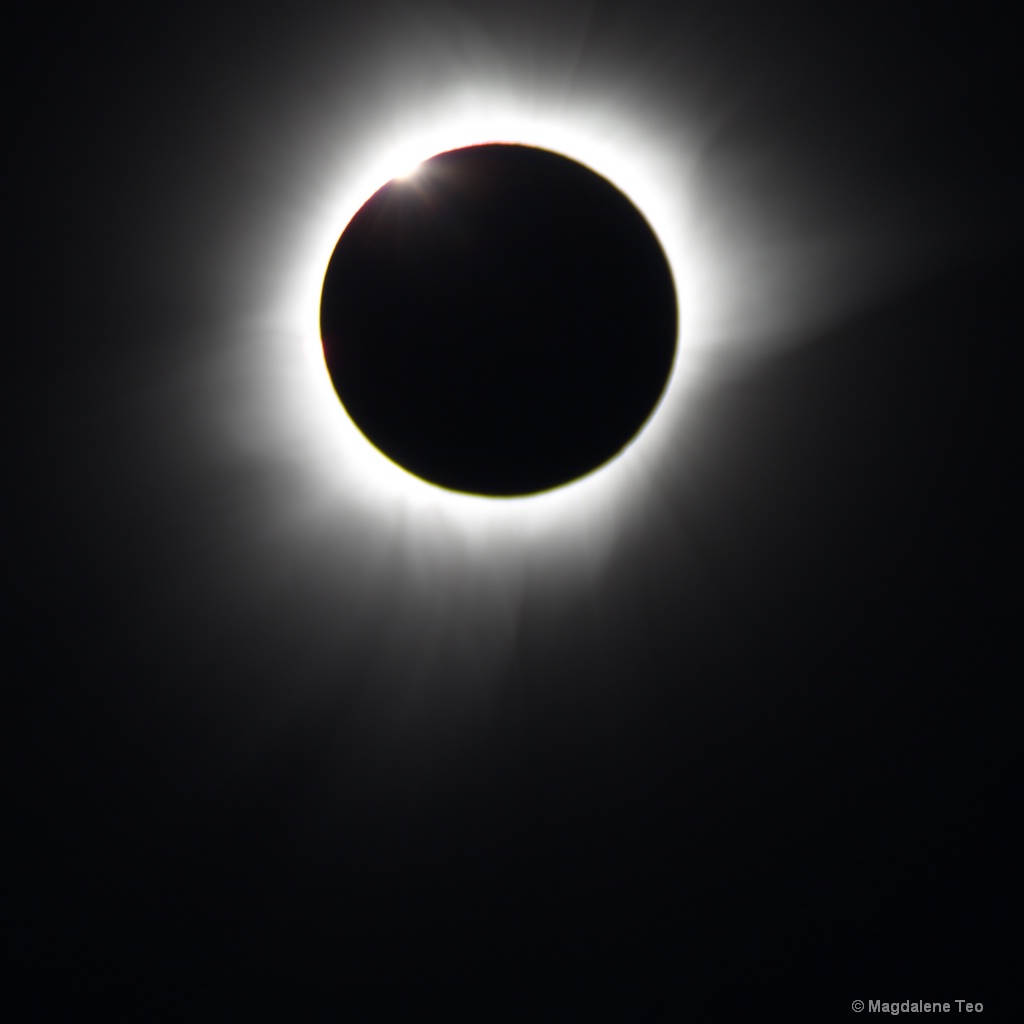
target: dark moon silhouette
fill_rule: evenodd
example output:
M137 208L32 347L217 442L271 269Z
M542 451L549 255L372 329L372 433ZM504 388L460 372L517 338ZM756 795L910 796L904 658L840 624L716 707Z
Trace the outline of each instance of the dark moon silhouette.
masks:
M636 207L606 179L567 157L529 146L492 144L444 152L423 163L411 177L389 181L364 204L341 235L325 275L320 314L325 358L336 391L355 424L380 451L414 475L451 490L494 496L525 495L557 487L598 468L622 450L644 425L665 389L675 353L678 309L670 269L658 240Z

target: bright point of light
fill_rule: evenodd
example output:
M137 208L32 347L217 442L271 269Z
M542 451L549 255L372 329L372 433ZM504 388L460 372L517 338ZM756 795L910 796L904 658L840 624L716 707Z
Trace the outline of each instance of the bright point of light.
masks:
M417 160L406 167L396 167L395 171L392 175L392 179L396 180L403 181L413 178L421 168L423 160Z

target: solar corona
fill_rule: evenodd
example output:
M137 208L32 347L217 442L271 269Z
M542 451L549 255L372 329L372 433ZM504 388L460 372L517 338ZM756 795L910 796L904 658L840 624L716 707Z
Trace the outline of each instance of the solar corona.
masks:
M531 573L549 589L584 585L630 537L656 529L667 497L695 468L706 401L721 373L730 374L781 339L798 338L843 307L844 288L814 289L819 276L832 281L872 239L803 236L767 202L737 217L749 169L760 167L745 151L717 153L714 119L666 100L653 83L639 92L596 85L570 92L527 69L445 66L429 73L382 76L372 104L311 106L286 155L294 183L273 196L280 219L263 229L253 207L251 244L236 243L222 259L239 284L238 398L222 403L225 440L235 454L296 474L273 508L283 523L342 559L375 560L374 578L388 580L398 565L411 565L429 588L483 585L503 600ZM504 216L497 192L515 185L519 217ZM817 196L815 182L798 177L791 191Z

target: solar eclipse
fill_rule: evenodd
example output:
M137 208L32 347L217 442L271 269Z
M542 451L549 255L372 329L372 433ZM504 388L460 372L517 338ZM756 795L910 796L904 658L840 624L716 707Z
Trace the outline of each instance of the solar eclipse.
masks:
M974 11L877 12L832 5L606 3L306 5L38 9L36 48L18 42L14 203L10 334L12 694L29 696L28 756L14 765L25 812L26 949L69 969L95 949L97 1001L134 976L172 993L191 976L202 1000L235 951L262 969L318 960L341 1014L515 1021L543 1017L755 1016L769 1002L847 1005L874 972L898 970L989 1002L1004 931L983 909L1002 906L1012 715L1014 487L1019 262L998 254L974 267L970 249L1012 228L1012 118L999 93L1020 61ZM463 1012L441 1001L476 981L484 997ZM957 935L978 935L975 983Z

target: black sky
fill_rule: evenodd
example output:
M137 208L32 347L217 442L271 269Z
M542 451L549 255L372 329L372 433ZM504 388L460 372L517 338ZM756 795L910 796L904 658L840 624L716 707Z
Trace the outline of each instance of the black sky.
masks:
M8 37L11 107L7 436L8 690L17 698L12 751L15 929L29 963L48 965L34 1002L98 1008L142 992L137 1010L176 996L242 999L280 982L297 1003L327 982L326 1010L339 1019L374 1020L390 1007L457 1020L750 1018L755 1011L837 1020L855 999L972 999L1010 1020L1019 952L1019 617L1020 239L1019 82L1010 24L997 5L759 5L516 5L515 12L430 3L361 13L324 5L223 5L23 14ZM287 462L224 456L219 359L239 333L238 296L260 291L218 262L225 238L266 236L255 217L265 195L288 263L289 197L309 187L292 152L322 82L369 119L384 74L430 75L433 63L477 59L477 49L557 74L723 117L714 158L746 169L734 217L759 216L781 196L799 231L888 217L919 246L908 270L700 391L683 473L666 455L649 512L629 522L587 585L558 590L530 575L515 596L510 639L442 594L431 604L407 546L390 562L387 581L321 547L278 509L307 483ZM342 524L353 547L377 542L356 523ZM796 167L807 189L774 179Z

